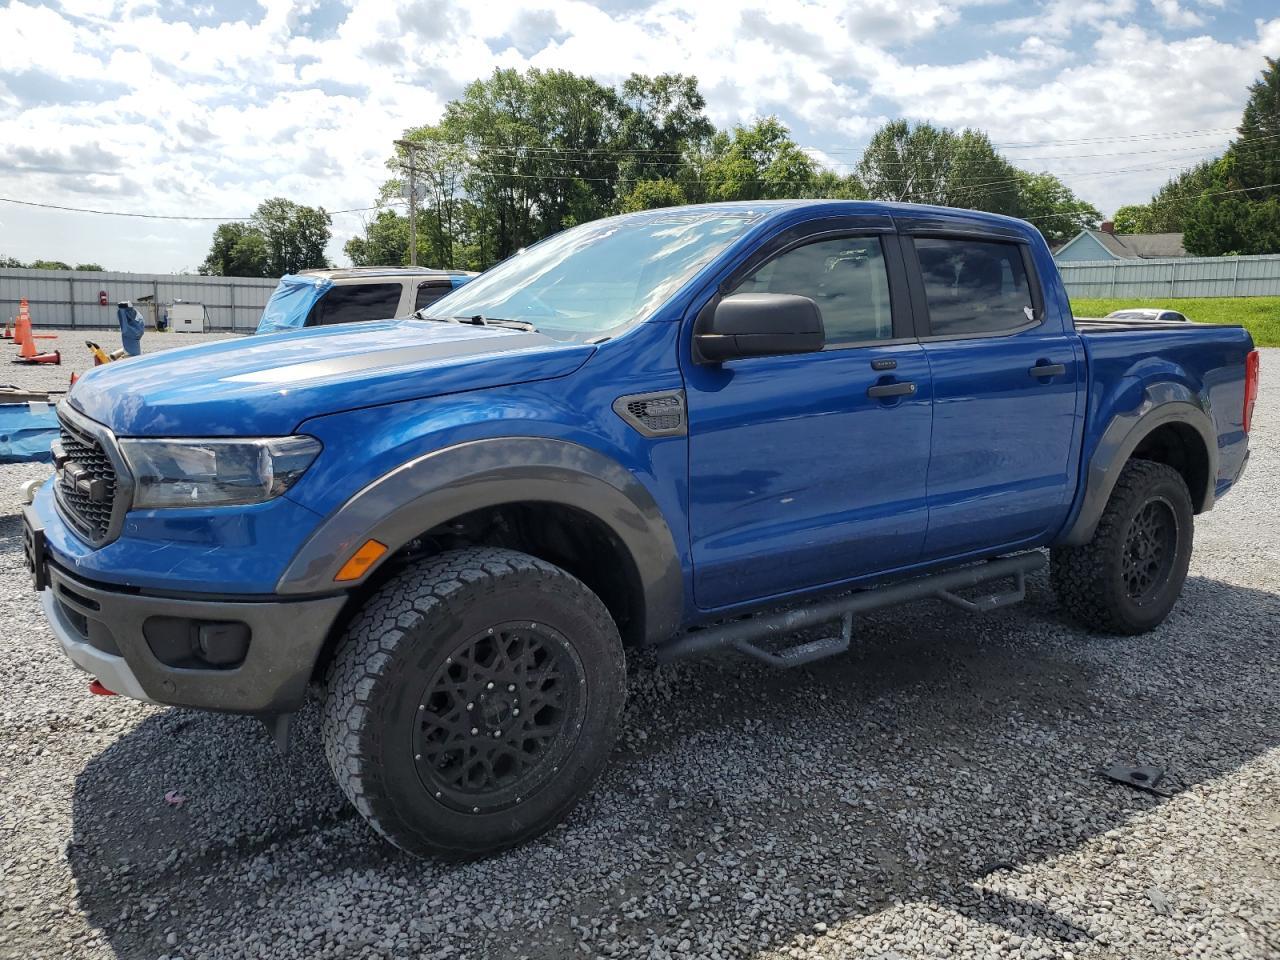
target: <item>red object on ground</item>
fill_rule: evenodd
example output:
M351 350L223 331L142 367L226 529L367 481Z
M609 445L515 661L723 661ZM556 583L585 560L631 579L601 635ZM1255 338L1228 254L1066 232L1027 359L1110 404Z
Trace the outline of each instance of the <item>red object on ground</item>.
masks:
M44 354L35 354L33 348L30 356L26 348L31 345L30 341L24 345L22 355L10 362L24 364L44 364L61 365L60 351L56 351Z
M102 696L116 696L115 692L105 687L96 677L89 685L89 690L91 694Z

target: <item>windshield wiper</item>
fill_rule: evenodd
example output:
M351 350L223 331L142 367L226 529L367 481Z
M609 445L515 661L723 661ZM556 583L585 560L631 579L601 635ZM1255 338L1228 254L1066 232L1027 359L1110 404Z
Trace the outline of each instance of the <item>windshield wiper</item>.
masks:
M499 318L490 318L479 314L467 317L439 317L427 315L425 307L414 314L416 318L426 321L441 322L482 326L494 326L521 330L527 332L538 332L536 326L528 321Z
M528 332L537 332L536 326L528 321L499 318L491 318L478 314L468 317L457 317L451 318L456 322L484 326L495 326L522 330Z

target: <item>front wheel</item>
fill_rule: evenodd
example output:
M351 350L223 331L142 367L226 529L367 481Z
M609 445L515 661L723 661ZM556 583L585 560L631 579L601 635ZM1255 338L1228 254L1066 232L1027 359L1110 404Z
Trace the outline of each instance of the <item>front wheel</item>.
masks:
M1051 554L1051 581L1059 600L1074 618L1097 631L1126 635L1145 633L1163 622L1180 596L1189 564L1193 538L1193 507L1183 476L1166 464L1134 459L1125 465L1090 542L1080 546L1054 548Z
M393 577L369 600L350 624L328 671L322 723L326 753L337 782L360 813L389 841L411 853L459 858L479 856L523 842L551 828L567 815L602 770L615 737L625 696L625 669L619 632L600 599L566 571L520 552L494 548L472 548L443 553Z

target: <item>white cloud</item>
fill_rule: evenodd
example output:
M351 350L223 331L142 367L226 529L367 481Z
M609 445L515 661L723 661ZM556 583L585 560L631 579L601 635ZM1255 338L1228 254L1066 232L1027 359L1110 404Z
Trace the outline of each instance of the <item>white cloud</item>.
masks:
M1135 12L1136 0L1050 0L1040 10L1028 16L1006 20L999 24L998 29L1003 32L1031 34L1056 38L1067 38L1079 27L1098 29L1106 24L1125 20Z
M877 2L854 0L846 6L844 18L849 35L855 40L879 44L894 44L917 39L957 20L958 13L954 6L934 0L881 0Z
M1205 19L1193 10L1185 8L1176 0L1151 0L1151 5L1160 16L1165 24L1172 28L1190 28L1204 25Z

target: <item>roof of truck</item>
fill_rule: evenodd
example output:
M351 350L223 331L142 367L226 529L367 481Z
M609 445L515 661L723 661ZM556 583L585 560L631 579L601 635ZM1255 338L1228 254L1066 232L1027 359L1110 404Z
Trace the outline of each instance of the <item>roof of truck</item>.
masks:
M616 215L620 219L711 211L718 211L732 215L772 217L791 211L808 208L822 208L834 215L870 215L928 217L933 216L946 220L966 220L972 223L1009 226L1016 225L1022 231L1029 227L1028 222L1011 216L979 210L893 201L830 199L780 199L751 201L728 201L659 208Z

